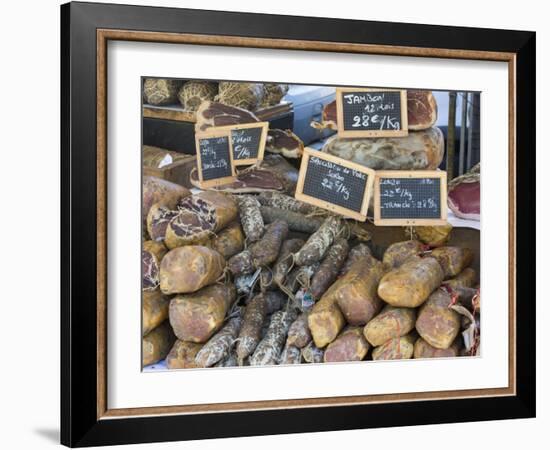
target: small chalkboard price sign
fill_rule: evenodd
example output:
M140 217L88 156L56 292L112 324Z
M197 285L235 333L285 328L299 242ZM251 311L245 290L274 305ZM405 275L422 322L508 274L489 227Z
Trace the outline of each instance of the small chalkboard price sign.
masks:
M352 162L313 149L305 148L302 158L295 196L298 200L309 203L339 214L362 221L366 220L367 211L375 173L373 170Z
M255 123L231 125L229 126L217 127L214 129L226 129L231 131L233 151L233 162L234 166L255 164L254 163L263 159L269 124L268 122L255 122Z
M377 171L374 182L374 225L398 225L402 226L431 225L443 225L447 223L447 181L446 172L442 171Z
M336 88L336 97L338 135L342 137L385 137L392 136L396 137L408 135L407 96L407 90L358 88Z
M233 164L232 143L230 130L210 130L203 133L196 133L195 137L196 143L197 167L200 186L204 188L228 183L234 181L235 177L235 169Z

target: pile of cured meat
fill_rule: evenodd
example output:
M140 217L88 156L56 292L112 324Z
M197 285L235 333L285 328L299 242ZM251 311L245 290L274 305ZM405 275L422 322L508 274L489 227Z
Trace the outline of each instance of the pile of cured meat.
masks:
M434 170L438 168L444 158L444 139L441 130L434 126L437 120L437 104L431 91L407 90L408 135L404 137L356 138L346 138L335 136L327 141L323 148L324 152L361 164L376 170ZM324 107L321 123L312 123L313 127L321 129L337 129L336 101Z
M142 286L143 290L143 366L165 360L168 369L207 367L245 366L465 356L478 354L480 334L480 299L477 273L470 266L474 257L470 249L447 245L452 227L417 227L413 240L405 238L382 249L376 243L376 234L359 233L357 223L313 208L281 192L267 191L246 194L208 191L193 194L182 186L145 176L143 192Z
M324 145L322 151L376 170L436 170L442 163L444 156L444 137L440 129L434 126L437 120L437 104L431 91L407 90L407 106L409 133L406 137L354 138L343 138L336 135L328 139ZM293 174L286 159L295 160L300 159L304 149L304 143L290 130L269 129L266 147L268 157L258 166L254 166L244 171L240 171L235 182L217 189L227 192L246 193L275 190L293 195L297 173ZM448 198L448 206L455 216L469 220L480 221L480 172L478 164L467 173L451 181L449 185ZM204 131L211 127L258 122L259 120L253 112L214 101L203 101L197 111L196 131ZM321 122L312 122L312 126L319 129L337 129L336 101L325 106ZM281 173L291 173L290 184L286 175L281 178ZM190 181L198 186L196 175Z

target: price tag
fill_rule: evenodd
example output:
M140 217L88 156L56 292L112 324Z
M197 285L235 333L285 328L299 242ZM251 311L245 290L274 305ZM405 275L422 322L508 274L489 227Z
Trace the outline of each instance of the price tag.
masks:
M302 157L295 198L300 200L360 221L365 221L374 178L374 171L358 164L321 152L312 149L306 148Z
M425 225L442 225L447 223L447 181L446 172L442 171L377 171L374 183L374 219L375 225L402 225L406 226Z
M406 136L408 132L407 99L407 90L381 89L336 88L336 101L338 132L339 136L346 137L371 137Z
M256 123L243 124L219 127L214 128L217 130L225 129L230 130L232 138L233 156L233 164L236 166L253 164L259 160L263 160L269 124L268 122L254 122Z
M195 134L197 154L197 167L199 180L201 187L206 187L224 184L234 181L235 177L235 171L233 163L231 134L230 130L210 130L203 133L199 133Z

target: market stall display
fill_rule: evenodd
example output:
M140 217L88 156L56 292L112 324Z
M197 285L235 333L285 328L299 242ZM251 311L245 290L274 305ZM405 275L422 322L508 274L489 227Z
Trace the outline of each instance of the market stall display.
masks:
M395 130L406 135L331 137L319 151L306 147L293 132L270 127L263 139L266 155L236 168L228 146L221 155L211 141L203 152L199 141L222 131L226 134L244 124L260 124L253 110L280 99L288 88L283 85L222 82L214 99L213 85L186 83L179 92L184 105L191 100L191 88L204 91L195 110L200 167L189 175L193 191L154 177L144 177L144 228L142 263L144 366L165 359L167 369L321 363L352 361L469 356L478 354L480 338L479 313L479 232L465 233L439 216L429 217L421 225L400 227L374 223L369 203L381 192L372 190L375 175L386 169L415 180L415 201L421 203L419 186L435 189L426 174L437 180L437 193L443 192L437 207L447 208L445 173L436 171L444 158L444 135L434 126L438 109L431 91L397 91L406 100L395 114L407 116L408 126ZM475 170L449 183L449 207L463 218L475 211L475 183L479 192L479 171ZM205 171L223 155L227 163L220 177L235 174L223 183L203 184ZM329 104L323 111L322 120L311 126L336 128L337 107ZM155 153L148 149L148 159L156 164L168 156L177 161L177 155ZM391 188L402 194L400 183Z

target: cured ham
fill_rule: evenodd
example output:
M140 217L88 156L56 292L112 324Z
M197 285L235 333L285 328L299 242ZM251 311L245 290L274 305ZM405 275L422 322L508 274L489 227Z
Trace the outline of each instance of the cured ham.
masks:
M268 191L274 191L285 192L291 194L295 191L298 175L297 169L292 166L281 155L268 155L256 165L250 167L238 173L236 180L230 183L219 186L211 187L208 189L232 193L256 193ZM200 188L196 170L190 174L190 180L193 185Z
M435 170L441 164L444 153L444 141L442 132L438 128L434 127L427 130L411 132L405 137L367 138L343 138L336 136L328 140L322 151L357 163L376 170Z
M472 168L469 172L452 180L449 184L448 193L448 205L456 217L460 218L479 221L480 219L480 181L479 164Z

